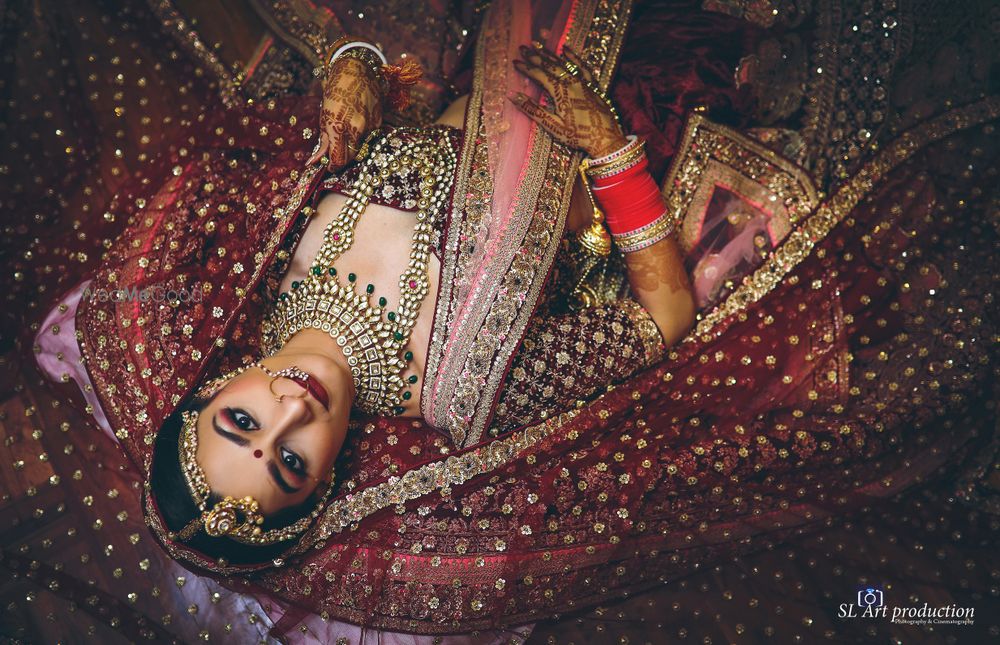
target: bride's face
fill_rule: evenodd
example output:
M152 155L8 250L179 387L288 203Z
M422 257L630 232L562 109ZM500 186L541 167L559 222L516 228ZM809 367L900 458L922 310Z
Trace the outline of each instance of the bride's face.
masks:
M331 480L333 463L344 441L350 412L352 385L350 374L334 362L315 357L295 361L294 365L310 375L307 382L283 377L274 379L256 366L248 369L225 385L199 414L197 459L213 492L221 496L254 497L265 515L302 504L319 485L326 486ZM287 358L272 357L264 364L274 373L292 364Z

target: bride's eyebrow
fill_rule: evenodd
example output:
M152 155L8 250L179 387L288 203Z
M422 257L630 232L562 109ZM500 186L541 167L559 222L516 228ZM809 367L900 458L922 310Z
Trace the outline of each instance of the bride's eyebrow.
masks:
M242 447L247 447L251 443L246 439L225 431L218 423L217 416L213 415L212 420L212 425L215 432L224 438Z
M281 475L279 470L273 461L268 461L267 467L269 472L277 485L287 494L293 494L299 492L301 488L296 488L288 484Z

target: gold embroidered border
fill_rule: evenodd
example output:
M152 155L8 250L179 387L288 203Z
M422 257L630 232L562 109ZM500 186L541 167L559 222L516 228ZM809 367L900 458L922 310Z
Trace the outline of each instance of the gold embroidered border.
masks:
M749 199L760 199L775 215L775 221L793 225L813 210L819 202L816 190L807 172L763 145L733 130L710 121L699 114L691 113L679 148L680 152L670 168L661 189L669 211L676 220L681 221L680 244L688 251L696 241L704 212L717 180L728 180L731 189Z
M495 77L499 70L486 65L487 55L502 56L509 33L493 27L492 22L506 20L491 13L484 23L476 52L474 87L467 109L465 152L455 193L464 200L455 204L445 257L442 265L441 292L434 326L441 331L432 335L440 342L429 350L428 371L437 377L425 383L424 414L431 423L448 430L456 447L465 445L474 414L478 408L498 351L497 332L510 330L516 308L512 298L497 298L497 292L518 247L524 245L527 222L522 222L518 230L507 231L497 245L492 270L481 271L484 280L472 286L469 282L478 272L480 246L493 243L485 238L484 218L491 215L494 186L488 168L491 149L483 139L490 127L497 128L490 104L504 98L491 95L491 86L500 83ZM544 164L530 164L520 188L523 207L534 205L537 195L524 193L527 186L539 190ZM536 278L533 265L522 274L523 286L517 291L524 292ZM547 150L538 150L538 145L547 143L540 137L530 158L548 159ZM501 311L488 318L499 302L503 304ZM454 333L458 324L469 331L463 334ZM506 259L508 266L502 267L499 257ZM484 334L488 324L493 333Z
M480 441L486 429L492 411L494 395L503 384L511 357L517 348L534 312L534 304L540 296L546 277L557 252L563 233L575 176L572 171L581 156L552 143L549 137L540 135L531 154L533 159L547 159L541 186L532 186L527 181L518 204L526 205L532 203L523 197L537 196L530 219L531 224L519 251L524 257L516 256L510 270L504 274L500 290L514 296L507 303L499 299L493 301L486 323L494 316L503 317L510 301L519 298L517 268L518 260L528 261L536 252L530 250L537 240L546 250L535 271L535 278L531 281L522 305L516 308L516 317L507 330L499 335L500 345L495 355L485 388L478 390L479 400L463 445L473 445ZM631 9L630 0L615 2L580 3L575 12L575 20L568 30L567 43L583 52L591 69L600 70L600 88L606 90L617 62L617 56L624 38ZM463 371L466 384L476 383L475 376ZM476 335L477 340L485 340L484 335ZM542 223L553 219L547 226Z
M562 237L570 193L564 186L570 167L570 153L554 146L547 138L539 137L531 157L548 160L540 177L531 173L522 186L522 198L517 201L522 206L534 202L533 215L526 220L527 230L520 242L510 242L504 255L511 258L509 269L496 275L495 295L480 324L474 326L480 331L470 338L471 346L465 357L463 368L458 381L458 391L468 393L471 406L460 400L453 400L449 408L451 419L464 425L456 428L453 436L458 446L474 445L480 441L491 413L494 396L505 380L510 357L516 349L533 313L547 274L559 247L557 242ZM487 370L485 387L480 385L483 374L475 368L487 351L493 354ZM472 408L471 418L466 424L462 404ZM541 248L541 259L532 263L537 251Z
M869 194L883 177L929 144L965 128L976 126L1000 116L1000 98L991 97L949 112L904 133L863 166L851 179L846 182L810 216L801 223L752 275L748 276L727 298L698 322L694 331L685 338L685 342L712 340L710 332L722 321L758 301L768 293L790 272L811 253L816 244L823 240L865 196Z
M460 243L470 220L476 225L488 210L492 194L492 184L489 177L475 177L472 172L473 160L483 165L486 151L481 142L482 118L483 80L481 75L483 51L486 46L485 38L480 38L475 53L475 73L465 114L465 134L456 172L452 211L441 260L440 283L426 361L425 374L435 375L435 378L425 378L421 391L421 414L433 425L444 426L436 421L434 392L440 379L441 363L448 345L450 330L453 324L459 297L456 292L464 263L463 250Z
M339 32L341 27L333 14L310 3L294 2L287 0L249 0L250 6L271 30L280 38L315 67L325 63L322 58L326 51L328 36L326 25L332 23L337 25Z
M530 165L513 202L519 208L511 227L495 245L490 266L479 274L489 276L473 286L471 296L463 289L462 274L468 274L469 258L459 247L459 238L479 241L479 230L460 217L467 209L489 207L492 186L484 190L470 174L483 172L487 150L478 140L484 123L484 93L485 53L492 40L486 27L476 52L476 76L466 115L467 134L456 189L453 221L442 265L442 289L438 300L427 371L438 376L424 385L422 400L424 417L432 424L447 429L458 447L478 442L488 423L496 391L502 384L509 361L527 325L561 238L573 177L570 171L572 154L555 146L547 136L537 136L527 158L541 160ZM586 1L576 8L568 40L601 70L602 86L606 87L622 42L630 8L629 0L612 3ZM458 324L468 331L460 337L453 333ZM458 311L463 315L461 321L454 320Z
M476 476L491 472L510 463L523 453L578 416L580 410L571 410L536 425L515 432L507 437L493 441L475 450L424 465L409 471L400 477L395 476L379 484L335 500L330 504L320 520L319 529L315 535L317 540L325 539L380 510L405 503L446 487L460 485ZM306 551L311 545L304 541L296 551Z
M708 161L704 175L694 195L688 212L681 224L678 233L678 242L684 253L688 253L697 243L703 229L708 209L716 187L720 185L740 197L748 205L757 211L767 213L767 226L773 247L777 246L791 230L794 223L787 208L779 203L777 196L760 183L736 172L732 168L713 159ZM809 212L817 204L813 202L805 212Z

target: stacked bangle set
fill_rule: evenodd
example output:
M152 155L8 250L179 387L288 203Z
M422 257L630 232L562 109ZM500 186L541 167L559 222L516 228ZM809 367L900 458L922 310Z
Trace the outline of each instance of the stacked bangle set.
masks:
M387 64L387 59L377 46L360 40L355 40L345 36L334 42L329 49L330 54L327 58L327 68L340 58L353 58L358 60L368 67L377 79L384 95L387 90L387 81L383 72L383 66Z
M628 144L611 154L595 159L584 159L580 167L592 181L592 194L604 212L606 223L616 244L623 253L632 253L651 246L672 234L676 228L676 221L666 210L659 190L649 173L643 142L633 135L628 135Z

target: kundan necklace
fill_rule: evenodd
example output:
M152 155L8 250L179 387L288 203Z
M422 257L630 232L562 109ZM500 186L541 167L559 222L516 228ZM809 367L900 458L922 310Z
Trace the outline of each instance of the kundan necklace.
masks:
M417 381L415 374L404 381L402 375L413 353L405 350L420 307L429 290L428 264L433 233L431 215L440 209L449 195L456 156L450 145L433 137L419 135L402 138L390 132L368 143L359 155L360 172L339 215L324 230L323 242L305 278L294 282L290 291L282 293L262 324L262 345L266 352L275 353L298 331L308 328L321 330L333 337L346 356L357 392L355 406L369 414L393 415L404 412L403 403L413 397L408 387ZM369 203L372 193L393 174L407 175L416 171L420 188L409 264L399 278L400 300L397 311L386 311L387 300L382 296L373 304L374 286L370 283L362 294L356 290L357 277L352 273L343 284L333 263L353 245L356 223Z

